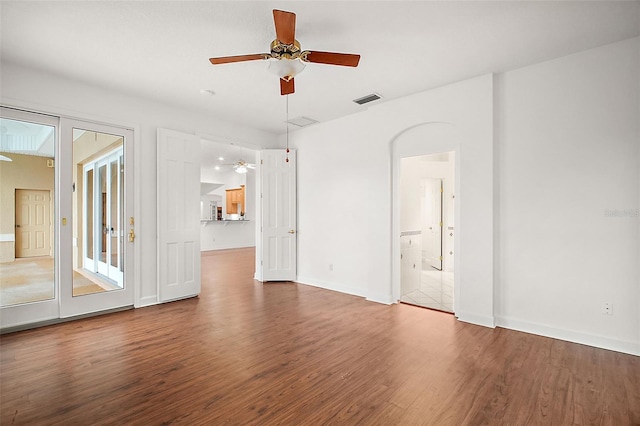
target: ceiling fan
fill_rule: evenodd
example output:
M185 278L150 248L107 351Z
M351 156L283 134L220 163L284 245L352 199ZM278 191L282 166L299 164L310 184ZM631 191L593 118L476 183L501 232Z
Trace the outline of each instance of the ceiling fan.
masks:
M240 159L240 160L234 163L230 164L225 164L225 166L232 166L234 170L238 173L242 174L247 173L248 169L255 169L256 165L244 161L244 160Z
M294 77L305 68L305 63L318 63L343 66L357 67L361 55L329 52L302 50L300 44L295 38L295 27L296 17L295 13L279 10L273 10L276 35L276 39L271 42L270 53L266 53L210 58L210 62L214 65L255 60L272 60L269 69L280 77L281 96L295 93Z

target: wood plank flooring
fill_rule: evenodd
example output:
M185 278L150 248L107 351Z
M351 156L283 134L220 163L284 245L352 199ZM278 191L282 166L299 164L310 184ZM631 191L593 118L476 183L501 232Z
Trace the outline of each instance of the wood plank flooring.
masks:
M312 425L335 424L358 425L640 425L640 358L504 329L489 329L459 322L451 315L407 305L386 306L347 295L292 283L260 283L253 281L253 249L239 249L202 254L203 286L201 297L0 336L0 425L150 425L173 424L198 425Z

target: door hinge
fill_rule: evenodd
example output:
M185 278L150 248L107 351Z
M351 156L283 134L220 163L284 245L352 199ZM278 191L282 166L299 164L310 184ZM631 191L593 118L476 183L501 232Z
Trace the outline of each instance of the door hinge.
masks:
M443 260L443 256L441 254L439 257L440 262L441 261Z
M442 193L443 193L443 189L441 186L440 191Z
M443 227L443 223L442 220L439 224L440 227Z
M263 160L261 158L260 162L261 166L263 164Z

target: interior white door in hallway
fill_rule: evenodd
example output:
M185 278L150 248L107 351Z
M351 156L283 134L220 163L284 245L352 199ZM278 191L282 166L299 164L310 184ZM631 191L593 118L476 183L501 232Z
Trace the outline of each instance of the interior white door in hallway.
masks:
M263 281L294 281L297 276L297 220L296 212L297 208L296 193L296 151L291 149L289 153L281 149L261 150L262 220L262 259L261 264Z
M200 140L197 136L164 129L158 129L157 141L158 147L157 179L158 199L158 263L159 299L163 302L199 295L201 287L200 264Z
M50 208L51 204L51 198L50 191L38 190L15 189L15 210L16 214L15 221L16 232L15 233L15 257L20 258L43 256L47 256L51 254L51 228L52 228Z

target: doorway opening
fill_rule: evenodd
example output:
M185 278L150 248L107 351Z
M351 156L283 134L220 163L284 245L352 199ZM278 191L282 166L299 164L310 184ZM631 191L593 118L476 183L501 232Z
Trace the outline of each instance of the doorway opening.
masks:
M258 167L259 160L257 156L258 152L252 148L202 139L200 143L200 217L201 227L200 232L201 252L232 249L256 246L256 231L259 206L256 201L256 196L259 192Z
M455 187L455 151L442 153L400 158L400 235L401 275L400 298L401 302L451 313L454 313L454 238L455 234L454 213Z

